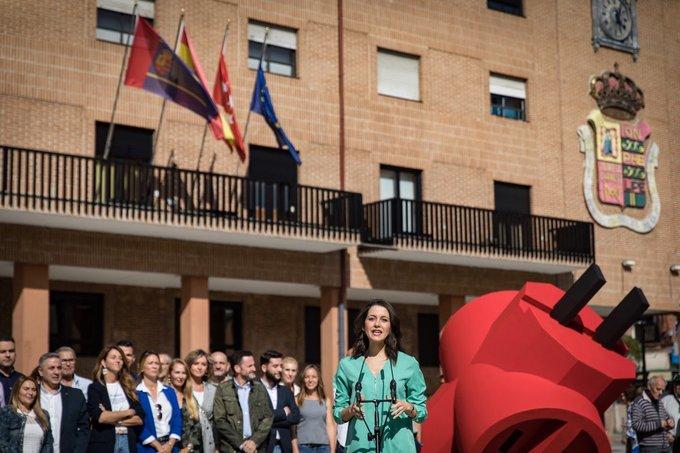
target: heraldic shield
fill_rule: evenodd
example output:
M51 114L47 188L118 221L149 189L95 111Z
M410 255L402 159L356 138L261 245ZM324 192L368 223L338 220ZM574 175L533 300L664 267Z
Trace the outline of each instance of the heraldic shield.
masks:
M597 101L599 108L592 110L588 116L588 123L578 128L581 152L585 153L583 190L587 206L594 220L604 227L611 228L622 226L637 232L644 233L651 231L657 223L660 215L660 205L654 172L658 164L659 147L651 141L651 129L644 119L636 119L638 111L644 108L644 97L642 92L631 79L621 76L616 64L614 72L606 71L596 77L592 77L590 82L591 94ZM618 211L605 207L611 205L618 206Z

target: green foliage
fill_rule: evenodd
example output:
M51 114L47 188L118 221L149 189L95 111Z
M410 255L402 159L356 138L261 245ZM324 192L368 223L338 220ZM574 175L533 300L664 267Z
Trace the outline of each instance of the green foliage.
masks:
M642 350L641 343L636 339L629 335L624 335L622 338L623 343L624 343L628 350L628 356L636 360L641 360L642 356Z

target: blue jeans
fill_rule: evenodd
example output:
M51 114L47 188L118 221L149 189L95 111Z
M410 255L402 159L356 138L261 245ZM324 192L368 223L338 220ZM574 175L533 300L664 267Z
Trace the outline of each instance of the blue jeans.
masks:
M299 448L300 453L329 453L330 449L328 445L313 445L313 446L309 444L301 444L300 443Z
M127 434L115 434L115 444L114 448L113 453L130 453L129 449L128 438Z

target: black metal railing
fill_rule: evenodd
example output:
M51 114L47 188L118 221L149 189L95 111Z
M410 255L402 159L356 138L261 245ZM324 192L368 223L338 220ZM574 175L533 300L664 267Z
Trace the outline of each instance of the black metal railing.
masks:
M510 213L478 208L393 198L364 205L365 228L363 234L363 242L377 244L447 250L463 253L479 253L551 260L565 260L580 263L594 262L594 229L592 223L540 216Z
M137 220L149 222L299 235L345 241L359 240L362 223L362 194L310 186L269 183L236 176L149 165L139 162L107 160L91 157L0 146L0 206L4 207L109 218Z

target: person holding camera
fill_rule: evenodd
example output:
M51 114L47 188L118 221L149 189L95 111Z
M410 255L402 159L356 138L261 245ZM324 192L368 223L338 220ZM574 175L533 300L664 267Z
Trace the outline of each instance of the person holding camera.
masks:
M666 386L665 380L660 376L651 376L643 393L634 400L632 407L632 427L636 432L641 453L649 452L670 453L673 445L675 429L675 421L669 416L660 400L662 394Z

